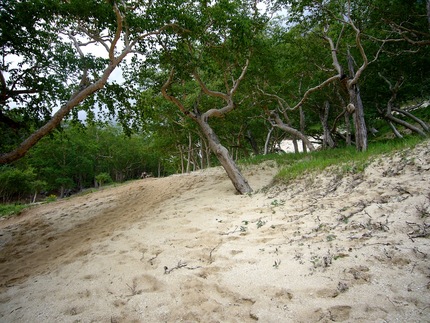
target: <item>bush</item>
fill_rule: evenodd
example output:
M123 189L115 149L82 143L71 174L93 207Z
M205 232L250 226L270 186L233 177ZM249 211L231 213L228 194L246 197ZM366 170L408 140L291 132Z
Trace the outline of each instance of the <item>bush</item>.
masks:
M7 202L14 198L19 199L28 194L32 192L32 184L34 181L36 176L33 171L33 169L28 169L24 171L11 167L6 166L0 168L0 197L3 202Z
M99 173L95 178L100 188L103 184L112 182L112 180L111 176L107 173Z

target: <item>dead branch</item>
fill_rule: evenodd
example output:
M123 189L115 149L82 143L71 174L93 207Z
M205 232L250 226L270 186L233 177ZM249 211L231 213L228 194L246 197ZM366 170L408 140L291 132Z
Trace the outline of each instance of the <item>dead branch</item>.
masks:
M236 226L236 227L233 231L229 231L225 233L220 233L220 235L227 235L235 233L239 227L240 226Z
M406 224L414 230L408 233L407 232L408 237L414 242L413 238L426 238L430 236L430 224L425 223L421 224L416 223L412 222L406 221Z
M196 269L201 268L201 266L189 267L188 267L187 263L183 262L180 260L179 260L177 265L176 266L169 269L167 266L164 266L164 274L169 274L173 271L177 269L184 268L188 268L186 269L192 270Z
M306 136L296 129L289 126L284 123L280 118L277 112L275 111L271 111L269 112L266 108L266 114L268 114L270 120L273 126L275 126L292 135L302 140L306 145L309 149L310 151L314 151L316 149Z

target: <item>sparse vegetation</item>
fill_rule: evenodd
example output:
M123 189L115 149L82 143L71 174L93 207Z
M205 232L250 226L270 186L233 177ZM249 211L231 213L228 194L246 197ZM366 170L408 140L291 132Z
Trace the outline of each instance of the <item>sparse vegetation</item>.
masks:
M18 215L22 212L22 210L28 207L28 205L26 204L0 204L0 218L6 218L11 216Z
M282 167L275 178L275 183L280 183L285 184L297 178L313 172L320 172L332 166L340 166L341 173L358 173L364 171L371 160L383 154L392 153L401 149L412 148L422 141L419 137L411 136L411 137L399 140L378 141L371 144L366 152L359 152L353 147L347 147L337 148L333 150L323 150L305 154L287 154L275 157L276 162Z

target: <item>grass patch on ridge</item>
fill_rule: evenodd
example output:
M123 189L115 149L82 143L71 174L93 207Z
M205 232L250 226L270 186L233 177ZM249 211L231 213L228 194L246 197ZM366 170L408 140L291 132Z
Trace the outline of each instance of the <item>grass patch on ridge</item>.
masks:
M308 173L319 173L331 166L339 166L343 173L358 173L363 171L372 160L384 154L393 153L401 150L414 148L418 144L424 141L421 137L411 136L403 139L393 139L381 140L369 143L367 152L358 152L355 147L345 147L326 150L321 150L308 153L302 153L272 154L264 156L258 156L241 161L242 164L258 164L268 160L274 160L280 168L280 170L274 179L276 183L286 184L292 180Z

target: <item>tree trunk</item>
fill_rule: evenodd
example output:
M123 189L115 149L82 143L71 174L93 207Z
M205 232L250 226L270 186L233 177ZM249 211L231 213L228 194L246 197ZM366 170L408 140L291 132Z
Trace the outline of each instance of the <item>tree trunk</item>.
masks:
M298 143L296 138L294 137L292 140L293 145L294 149L294 150L296 154L299 153L299 148ZM302 141L303 145L304 145L304 144Z
M189 142L187 156L187 164L186 173L190 173L191 154L192 152L192 140L191 133L189 133L188 136Z
M267 135L264 147L264 155L267 155L268 153L268 149L270 141L271 135L271 134L273 131L274 127L272 127L269 131Z
M196 120L200 127L203 133L206 137L208 141L209 146L211 150L216 156L227 173L228 176L232 182L237 191L241 194L245 194L250 193L253 191L246 180L243 176L232 158L229 154L227 149L221 144L217 136L213 130L210 126L204 119L201 115Z
M388 123L389 125L396 137L402 139L400 138L404 138L403 137L392 122L390 121L388 121Z
M324 109L320 112L320 119L322 124L323 130L323 149L330 148L334 148L335 144L332 138L328 124L329 109L330 105L328 101L325 101L324 105Z
M391 122L393 122L403 126L406 128L410 129L410 130L415 132L424 137L426 137L426 135L422 130L415 126L401 119L397 118L390 114L386 114L385 117L387 119Z
M183 150L181 145L176 146L178 147L179 152L180 156L180 160L181 174L184 174L185 170L184 162L185 156L184 158Z
M305 118L302 106L301 105L299 109L300 117L300 129L301 133L305 133ZM307 147L305 143L305 142L302 141L302 144L303 152L307 153Z
M252 132L248 129L246 133L245 138L247 139L251 146L253 151L254 155L259 155L259 151L257 143L255 139L252 134Z
M424 121L410 113L401 109L395 108L393 106L392 110L396 112L400 113L412 119L416 122L422 127L425 132L429 132L430 130L430 128L428 124Z
M348 84L348 91L350 99L350 102L354 107L353 117L355 130L355 141L357 150L363 152L367 150L367 130L364 117L364 109L359 89L358 84ZM348 51L348 66L351 78L354 78L355 74L352 57Z
M427 16L429 27L428 25L430 31L430 0L427 0Z

